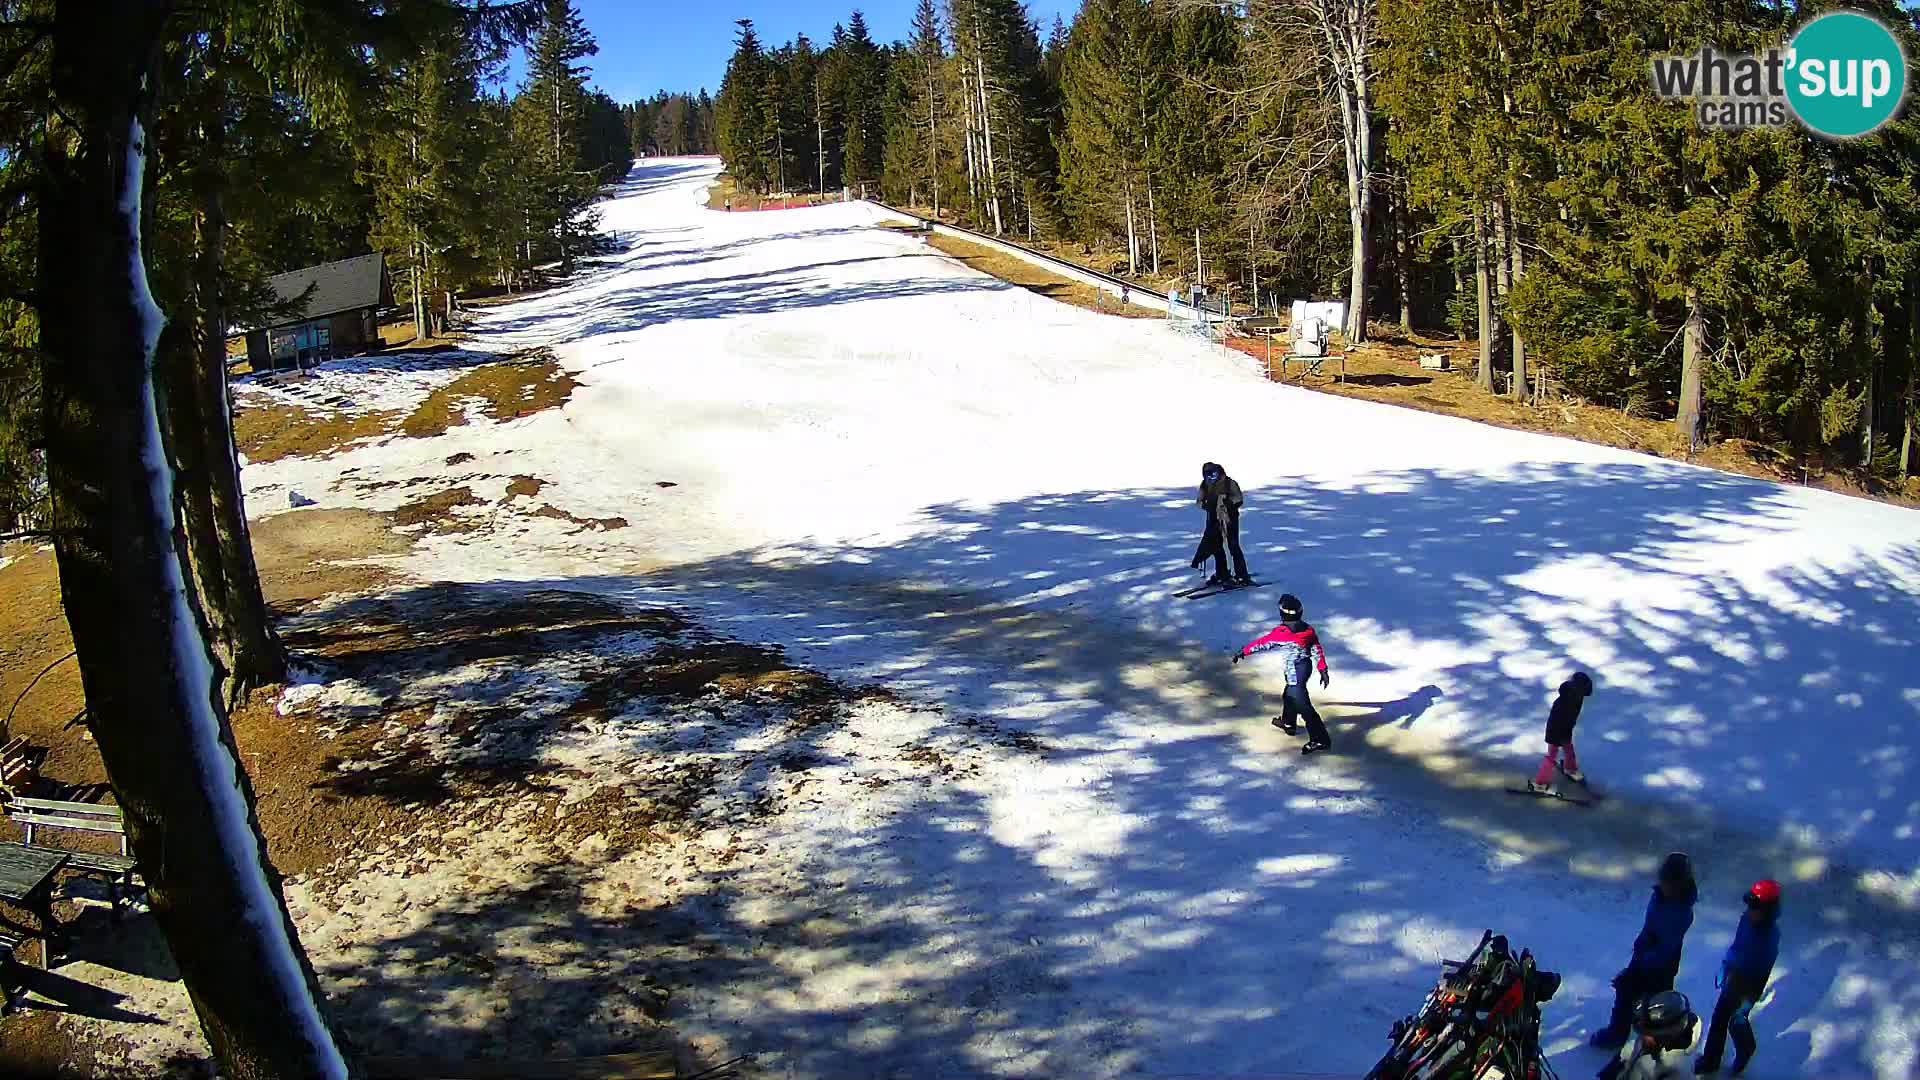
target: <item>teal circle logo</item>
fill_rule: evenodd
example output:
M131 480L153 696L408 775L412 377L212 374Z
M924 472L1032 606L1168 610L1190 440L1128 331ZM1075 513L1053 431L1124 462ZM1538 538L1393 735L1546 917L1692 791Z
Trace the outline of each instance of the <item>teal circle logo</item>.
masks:
M1851 11L1836 11L1818 17L1803 25L1789 42L1792 57L1786 76L1786 96L1795 114L1814 133L1835 138L1851 138L1869 134L1888 122L1899 109L1908 85L1908 63L1899 41L1885 25L1871 16Z

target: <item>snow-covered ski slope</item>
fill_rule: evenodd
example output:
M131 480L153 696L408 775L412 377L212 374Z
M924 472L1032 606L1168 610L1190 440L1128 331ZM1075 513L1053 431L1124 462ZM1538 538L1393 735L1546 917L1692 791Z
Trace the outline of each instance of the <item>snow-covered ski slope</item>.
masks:
M479 338L489 350L548 343L583 385L563 411L247 471L259 506L290 485L333 505L389 505L399 494L322 492L343 469L426 477L452 452L515 453L512 468L550 481L542 497L580 516L623 515L631 528L580 535L538 518L485 538L430 537L406 565L424 577L587 589L684 608L724 634L782 644L800 660L848 677L877 679L943 711L1030 732L1046 749L927 792L909 811L879 818L829 800L804 851L776 853L843 895L859 943L711 991L678 1022L778 1054L795 1076L1361 1073L1384 1049L1388 1026L1490 925L1568 977L1547 1018L1562 1075L1589 1075L1603 1060L1577 1041L1605 1018L1610 978L1627 957L1659 856L1678 847L1696 856L1703 888L1680 985L1704 1014L1746 884L1769 875L1786 884L1784 947L1772 991L1755 1016L1762 1050L1749 1076L1908 1076L1920 1066L1920 513L1578 443L1273 385L1241 357L1149 321L1102 317L984 277L877 223L884 212L864 204L732 215L703 208L715 161L643 161L603 207L605 224L635 242L570 285L488 315ZM1270 627L1280 591L1299 594L1329 647L1334 685L1317 689L1337 750L1308 759L1269 725L1282 683L1276 664L1227 662L1227 650ZM1177 601L1204 520L1192 503L1202 461L1220 461L1247 491L1243 544L1265 590ZM1535 766L1553 688L1576 668L1598 684L1577 731L1583 767L1610 798L1592 810L1503 794Z

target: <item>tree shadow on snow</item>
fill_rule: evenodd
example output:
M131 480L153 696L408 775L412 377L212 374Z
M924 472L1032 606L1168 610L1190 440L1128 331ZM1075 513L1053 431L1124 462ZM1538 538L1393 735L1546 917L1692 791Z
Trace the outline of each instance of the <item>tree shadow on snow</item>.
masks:
M1303 481L1249 492L1242 537L1254 569L1277 588L1178 601L1198 523L1188 489L1049 494L987 506L931 506L914 538L882 546L768 550L650 575L525 583L677 608L715 633L781 644L800 660L1029 735L1041 756L1032 790L936 783L861 842L819 851L788 896L735 895L727 882L647 919L587 914L596 904L559 883L545 899L555 940L606 959L601 969L527 971L488 1038L566 1029L572 1053L617 1043L617 1016L552 1027L642 968L679 989L688 1020L800 1074L850 1076L1094 1075L1364 1070L1384 1048L1387 1028L1430 988L1441 956L1459 957L1489 925L1569 977L1547 1020L1562 1046L1604 1020L1610 976L1625 959L1658 857L1677 846L1698 853L1703 895L1680 985L1704 1010L1745 882L1766 874L1788 881L1790 913L1775 997L1756 1016L1768 1068L1865 1069L1920 1012L1903 945L1920 935L1912 904L1861 873L1920 861L1920 786L1908 761L1920 698L1914 654L1920 543L1831 572L1809 562L1747 582L1681 559L1718 526L1785 529L1777 486L1675 466L1521 466L1500 477L1421 470L1372 475L1365 490ZM1365 703L1322 692L1338 752L1309 759L1267 725L1279 688L1271 667L1227 664L1226 649L1269 627L1280 588L1299 593L1328 641L1335 678L1371 687ZM1501 794L1530 769L1554 682L1577 666L1599 678L1581 730L1589 771L1610 780L1609 801L1589 812ZM426 975L396 964L351 1011L419 999L419 1010L374 1021L423 1040L475 1038ZM392 948L396 957L451 954L465 927L513 919L523 896L452 897ZM659 920L677 921L708 948L675 952ZM1561 1052L1567 1075L1601 1065L1595 1051ZM1820 1057L1794 1032L1820 1027ZM1631 588L1614 600L1581 590Z

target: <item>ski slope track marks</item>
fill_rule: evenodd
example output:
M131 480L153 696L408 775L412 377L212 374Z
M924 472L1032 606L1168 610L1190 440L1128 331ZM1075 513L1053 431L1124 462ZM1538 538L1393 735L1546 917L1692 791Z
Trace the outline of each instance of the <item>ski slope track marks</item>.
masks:
M1920 1059L1920 513L1580 443L1270 384L1242 357L1146 320L1106 318L979 275L897 231L869 204L729 215L701 205L714 161L644 160L602 206L604 225L632 242L560 287L485 315L473 347L501 353L549 345L581 385L563 409L245 469L251 506L284 507L293 488L325 505L391 509L409 495L342 481L342 474L465 483L448 458L471 453L476 469L540 477L542 499L582 519L624 518L626 528L581 531L553 518L505 518L487 532L426 535L395 566L421 581L580 591L683 611L718 634L782 645L796 660L846 679L879 681L916 705L873 704L810 746L822 770L865 775L982 717L1031 745L971 747L969 769L924 788L817 785L763 827L764 854L680 907L727 957L711 976L678 989L671 1022L786 1077L1363 1074L1439 972L1491 926L1566 976L1544 1032L1562 1076L1590 1075L1604 1060L1581 1041L1603 1021L1662 855L1689 850L1702 882L1680 984L1703 1014L1747 884L1774 876L1786 885L1782 959L1755 1020L1761 1048L1749 1076L1913 1076ZM1335 682L1319 691L1336 750L1308 759L1268 724L1282 687L1276 664L1227 664L1227 651L1270 627L1279 591L1299 594L1328 647ZM1280 587L1179 603L1202 524L1193 495L1202 461L1221 461L1247 492L1242 539L1255 575ZM1597 682L1578 729L1581 763L1610 796L1590 810L1502 794L1536 767L1553 690L1577 668ZM624 743L610 734L544 750L616 769ZM359 943L377 948L378 921L361 920Z

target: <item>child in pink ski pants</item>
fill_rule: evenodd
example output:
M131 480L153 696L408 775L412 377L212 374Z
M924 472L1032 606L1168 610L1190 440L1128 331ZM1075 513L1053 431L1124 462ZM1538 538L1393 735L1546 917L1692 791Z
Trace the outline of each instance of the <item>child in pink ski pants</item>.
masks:
M1559 687L1559 695L1551 708L1545 734L1547 750L1533 783L1534 788L1545 788L1552 782L1556 759L1560 759L1568 777L1576 781L1583 780L1573 742L1573 735L1584 700L1593 693L1593 683L1585 672L1576 672Z

